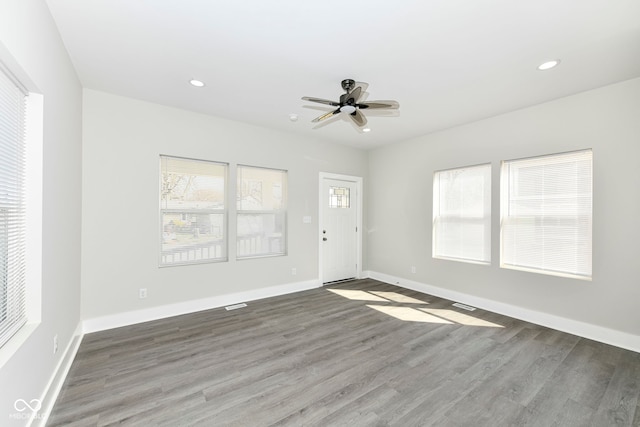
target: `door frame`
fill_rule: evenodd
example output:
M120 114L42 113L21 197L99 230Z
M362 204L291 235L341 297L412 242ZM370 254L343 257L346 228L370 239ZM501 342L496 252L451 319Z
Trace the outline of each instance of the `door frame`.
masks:
M319 252L318 261L320 286L324 285L323 276L324 272L323 257L322 231L324 216L324 203L326 203L326 198L323 192L323 184L326 179L334 180L338 180L355 183L357 195L356 200L357 204L356 211L356 226L358 231L356 241L356 260L357 264L356 271L356 279L362 278L362 255L363 233L363 177L323 172L319 172L319 201L318 224L318 244Z

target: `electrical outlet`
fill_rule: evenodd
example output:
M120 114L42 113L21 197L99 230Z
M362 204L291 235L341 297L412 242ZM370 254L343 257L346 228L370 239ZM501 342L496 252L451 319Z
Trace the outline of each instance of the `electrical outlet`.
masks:
M140 288L139 291L139 298L142 299L147 298L147 289L145 288Z
M292 275L296 275L297 274L297 270L295 267L291 269L291 273Z
M58 349L58 337L56 333L53 338L53 354L55 355L57 353Z
M415 274L416 272L416 268L417 267L413 266L411 268L411 273Z

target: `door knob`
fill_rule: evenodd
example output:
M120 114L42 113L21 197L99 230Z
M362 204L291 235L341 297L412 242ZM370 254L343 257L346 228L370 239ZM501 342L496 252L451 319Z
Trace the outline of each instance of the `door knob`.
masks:
M325 237L323 237L323 241L327 241L327 238Z

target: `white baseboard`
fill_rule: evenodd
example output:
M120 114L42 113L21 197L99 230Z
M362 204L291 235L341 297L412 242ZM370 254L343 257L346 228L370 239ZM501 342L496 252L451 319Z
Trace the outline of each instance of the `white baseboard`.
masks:
M640 352L640 336L604 327L533 310L475 296L390 275L373 271L366 271L366 277L420 292L477 307L486 310L568 333L633 351Z
M317 280L309 280L247 291L172 304L88 319L83 321L83 330L84 334L165 318L239 303L298 292L320 287L321 283Z
M44 427L46 424L69 371L71 367L76 355L83 337L81 323L79 323L74 333L48 383L40 400L42 405L39 410L31 419L27 425L37 427Z

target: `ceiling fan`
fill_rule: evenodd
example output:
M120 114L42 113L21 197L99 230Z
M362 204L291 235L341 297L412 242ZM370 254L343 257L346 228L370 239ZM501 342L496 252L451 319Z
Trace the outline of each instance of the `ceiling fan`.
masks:
M370 109L399 109L399 102L391 100L375 101L365 101L363 96L369 84L361 82L357 82L352 79L346 79L341 82L342 87L346 92L340 96L339 102L319 98L309 97L302 97L303 100L314 102L336 107L338 108L326 113L312 120L312 122L320 122L335 116L341 113L347 114L357 126L363 127L367 124L367 120L361 110Z

